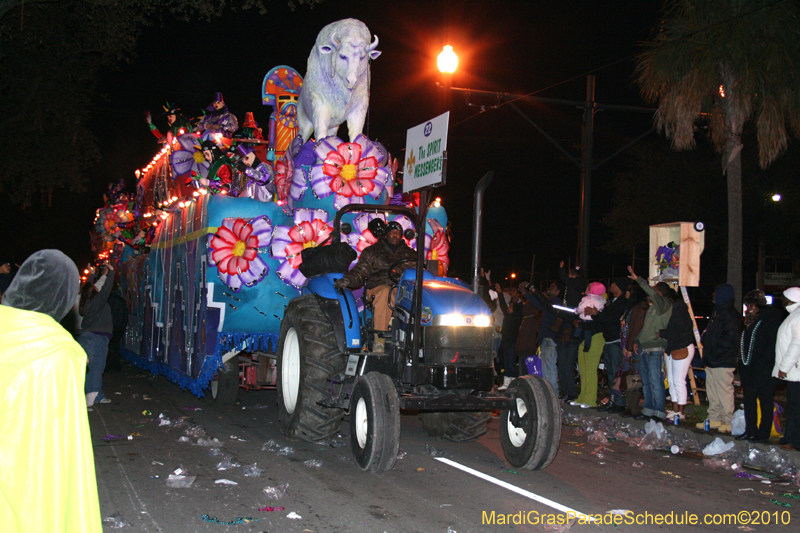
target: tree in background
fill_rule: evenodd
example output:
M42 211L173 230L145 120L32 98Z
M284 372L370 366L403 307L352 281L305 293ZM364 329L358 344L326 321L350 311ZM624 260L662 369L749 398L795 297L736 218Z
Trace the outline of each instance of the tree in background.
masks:
M96 139L88 127L90 112L99 96L94 89L100 69L114 66L132 57L140 31L144 26L157 23L166 15L184 20L209 20L229 9L256 9L263 15L270 0L243 0L238 2L221 0L0 0L0 145L5 147L10 160L0 173L0 196L25 208L39 201L48 206L52 193L58 189L81 190L86 181L83 171L97 161L99 154ZM292 6L302 4L312 5L323 0L282 0Z
M682 150L695 147L696 122L706 122L713 143L722 156L722 169L727 178L728 228L728 282L735 287L737 301L741 302L742 280L742 177L741 166L742 134L745 122L755 121L761 167L767 167L787 148L790 129L796 136L800 131L800 21L796 2L791 0L720 0L712 2L691 0L666 0L663 20L654 37L646 45L646 50L637 56L636 78L645 99L658 105L655 123L670 138L675 149Z

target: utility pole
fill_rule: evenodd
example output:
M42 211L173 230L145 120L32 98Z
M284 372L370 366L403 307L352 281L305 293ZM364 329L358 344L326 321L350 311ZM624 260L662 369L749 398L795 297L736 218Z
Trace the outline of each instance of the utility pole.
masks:
M589 265L589 236L590 218L592 161L594 118L596 109L595 94L595 75L587 76L586 98L584 110L582 133L581 178L580 239L575 262L581 266L584 272L588 271Z
M610 155L593 164L593 135L595 111L600 110L607 110L644 113L652 115L656 110L652 108L618 105L598 104L595 100L595 76L589 75L587 79L586 97L584 101L574 101L540 97L532 95L519 95L457 87L450 87L451 91L464 92L469 100L470 95L493 95L498 103L497 107L507 105L549 141L552 145L581 171L581 209L579 217L580 232L578 236L576 264L580 264L584 272L588 275L589 255L589 224L591 208L591 173L656 130L654 126ZM523 99L534 102L574 107L584 109L584 114L581 139L581 154L580 161L515 105L514 100Z

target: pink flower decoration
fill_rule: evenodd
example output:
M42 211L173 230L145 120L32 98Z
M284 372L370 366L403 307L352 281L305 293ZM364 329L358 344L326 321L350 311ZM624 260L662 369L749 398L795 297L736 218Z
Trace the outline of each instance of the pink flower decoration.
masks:
M277 201L278 205L282 206L283 210L287 215L292 215L294 208L294 202L302 199L307 188L306 176L301 169L296 167L290 152L288 150L275 164L275 182Z
M321 163L313 166L311 170L310 183L315 195L322 199L335 193L334 205L336 210L350 203L364 203L364 197L368 195L374 199L379 197L386 183L389 173L383 164L387 156L381 148L363 135L359 135L352 143L345 143L337 137L328 137L317 143L314 151Z
M297 209L295 213L295 226L276 226L270 248L271 257L281 261L277 274L285 282L297 288L302 287L306 280L305 276L297 269L302 263L302 251L306 248L322 245L334 230L328 223L328 214L325 210Z
M241 218L224 219L223 224L211 238L209 242L210 263L217 266L219 278L233 291L238 292L243 284L247 286L253 286L262 280L269 270L268 265L258 256L259 246L266 246L272 234L272 224L266 216L260 216L248 222Z
M437 220L429 218L428 223L432 231L432 235L426 231L425 239L426 257L427 260L439 260L442 267L443 273L446 276L449 266L449 243L445 231Z

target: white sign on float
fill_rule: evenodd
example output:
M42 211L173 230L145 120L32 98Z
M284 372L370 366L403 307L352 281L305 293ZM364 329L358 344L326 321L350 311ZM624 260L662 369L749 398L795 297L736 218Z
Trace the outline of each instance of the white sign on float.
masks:
M403 191L407 193L429 186L435 186L444 184L444 156L447 146L447 134L449 122L449 111L433 119L408 130L407 135L405 170L403 186Z

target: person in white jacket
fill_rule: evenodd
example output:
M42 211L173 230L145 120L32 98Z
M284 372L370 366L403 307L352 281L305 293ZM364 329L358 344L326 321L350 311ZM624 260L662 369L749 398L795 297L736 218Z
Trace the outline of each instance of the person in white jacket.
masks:
M773 376L786 381L787 396L786 425L784 435L780 442L786 450L800 450L800 287L793 287L784 291L784 297L792 303L785 308L790 314L783 322L778 330L775 354L775 366L773 370Z

